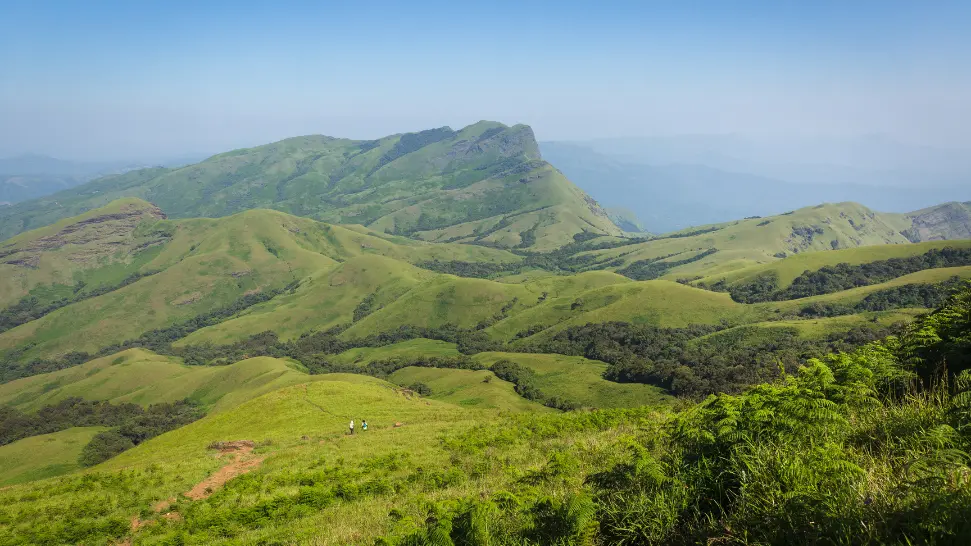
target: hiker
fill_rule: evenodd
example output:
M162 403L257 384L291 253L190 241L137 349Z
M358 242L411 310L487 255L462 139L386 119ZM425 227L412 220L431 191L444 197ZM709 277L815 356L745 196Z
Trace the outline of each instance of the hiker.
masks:
M350 430L349 434L352 435L354 434L354 422L352 419L349 426Z
M362 431L367 431L368 427L367 421L362 419Z

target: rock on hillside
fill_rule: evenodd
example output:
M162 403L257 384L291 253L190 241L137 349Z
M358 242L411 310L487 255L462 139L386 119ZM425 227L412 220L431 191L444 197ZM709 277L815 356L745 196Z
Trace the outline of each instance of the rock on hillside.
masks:
M5 237L101 206L118 197L137 196L154 203L172 217L219 217L254 208L270 208L334 223L361 224L385 232L428 239L483 243L495 246L543 249L564 245L580 232L615 235L621 232L594 201L542 159L532 129L523 125L510 126L483 121L457 131L446 127L364 141L315 136L298 137L263 146L224 153L184 168L142 170L104 178L40 199L0 209L0 237Z
M55 284L74 285L76 280L75 274L82 271L104 268L118 262L128 262L135 253L166 242L170 234L165 230L146 229L139 231L136 227L166 218L160 209L142 200L133 198L120 200L106 206L43 228L24 233L0 244L0 303L6 303L25 295L36 285Z
M907 214L904 217L912 223L911 227L901 232L909 239L914 242L938 240L971 239L971 202L950 202Z

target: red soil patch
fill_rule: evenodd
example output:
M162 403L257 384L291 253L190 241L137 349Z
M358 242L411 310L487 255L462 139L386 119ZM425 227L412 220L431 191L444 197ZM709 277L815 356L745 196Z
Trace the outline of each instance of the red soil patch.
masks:
M210 446L219 450L218 457L228 454L234 454L234 460L220 469L185 493L186 497L193 500L199 500L207 498L217 489L235 477L249 472L257 468L263 461L264 457L253 457L252 453L255 443L251 441L238 441L234 442L220 442Z

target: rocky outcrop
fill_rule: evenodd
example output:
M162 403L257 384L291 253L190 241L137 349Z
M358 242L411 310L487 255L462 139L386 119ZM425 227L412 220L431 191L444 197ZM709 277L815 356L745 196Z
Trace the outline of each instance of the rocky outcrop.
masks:
M910 214L908 218L912 221L912 227L901 233L913 242L940 240L971 239L971 202L962 203L956 202L950 202Z

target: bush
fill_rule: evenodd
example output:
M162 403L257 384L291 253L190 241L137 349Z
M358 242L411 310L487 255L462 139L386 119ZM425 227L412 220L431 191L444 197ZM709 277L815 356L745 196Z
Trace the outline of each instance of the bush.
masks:
M409 390L413 391L422 396L432 396L432 389L425 384L421 382L417 382L408 386Z
M116 431L107 431L96 434L92 439L83 449L78 462L83 466L93 466L105 461L126 450L131 448L135 445L132 440Z

